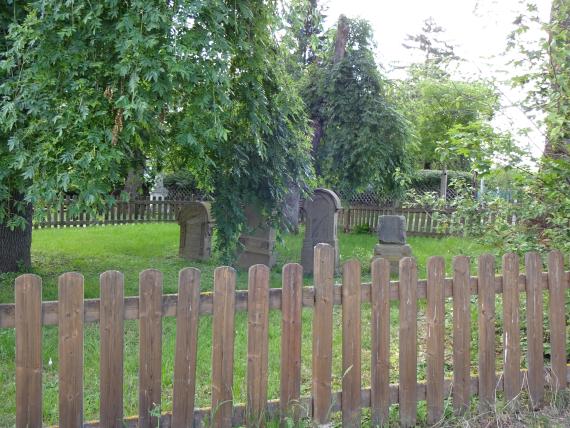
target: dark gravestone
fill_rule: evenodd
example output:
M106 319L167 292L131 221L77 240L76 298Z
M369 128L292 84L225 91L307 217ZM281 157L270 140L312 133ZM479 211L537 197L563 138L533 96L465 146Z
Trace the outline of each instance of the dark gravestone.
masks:
M303 209L305 214L305 235L303 243L301 258L301 263L303 267L304 273L313 273L314 255L314 246L320 243L326 243L331 245L335 250L335 271L338 267L339 261L339 251L337 233L338 213L341 208L340 200L334 192L328 189L320 189L316 189L312 197L305 200Z
M247 269L256 264L262 264L271 267L275 264L275 255L274 250L276 235L276 230L268 225L260 210L256 206L250 205L245 208L247 223L246 229L239 239L243 249L238 258L237 265L242 268Z
M402 258L412 256L412 249L406 242L406 220L404 216L389 215L387 216L380 216L378 224L378 238L380 243L375 246L374 251L374 258L380 257L385 258L390 261L390 269L391 273L399 273L399 262Z
M197 202L192 202L188 205L183 207L178 214L178 222L180 226L180 238L179 255L185 259L196 260L208 260L211 255L211 237L212 221L209 203Z
M406 244L406 220L404 216L390 215L386 215L384 216L380 216L378 224L378 239L381 244L398 244L402 245Z

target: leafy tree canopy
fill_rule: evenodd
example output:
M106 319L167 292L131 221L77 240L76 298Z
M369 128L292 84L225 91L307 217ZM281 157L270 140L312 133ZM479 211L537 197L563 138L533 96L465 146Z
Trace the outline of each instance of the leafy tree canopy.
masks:
M149 159L160 159L174 168L183 167L195 173L200 187L213 191L215 198L213 209L218 225L219 238L217 244L227 257L231 254L244 220L242 203L255 200L269 213L277 212L289 182L294 181L302 186L311 175L306 134L306 118L302 103L278 60L281 53L273 32L277 25L276 2L214 0L173 2L132 0L128 2L96 1L31 1L25 21L10 26L9 45L1 63L1 71L8 77L1 82L0 122L6 137L0 146L0 222L22 226L22 216L10 209L9 200L17 193L25 194L25 202L36 206L55 201L72 188L78 191L78 209L97 210L114 202L111 192L123 178L121 172L133 153L140 151Z
M409 140L408 123L386 96L388 82L381 76L373 54L373 33L369 23L361 19L351 19L341 16L338 26L346 31L342 36L337 29L335 44L329 44L326 58L319 64L312 65L306 74L302 94L314 121L322 124L322 134L314 148L316 171L323 181L341 190L350 189L358 190L371 186L377 190L395 192L399 189L398 173L405 172L409 166L406 147ZM345 40L339 42L339 36Z

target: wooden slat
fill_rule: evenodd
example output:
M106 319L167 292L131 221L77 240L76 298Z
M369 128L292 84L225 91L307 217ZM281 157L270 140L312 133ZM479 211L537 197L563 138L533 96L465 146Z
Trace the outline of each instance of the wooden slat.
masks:
M139 420L141 428L158 427L158 418L154 415L161 407L161 369L162 347L162 291L163 277L161 271L150 269L142 272L139 279L139 361Z
M504 387L505 397L507 401L511 401L520 393L522 384L521 380L520 365L521 352L520 343L519 306L520 306L518 285L519 267L519 259L517 255L512 253L503 255L503 309L504 331L503 337L504 355Z
M563 254L559 251L553 251L549 254L548 263L549 307L552 378L551 386L554 392L558 392L567 386L566 349L566 332L565 299L566 295L565 291L567 287L564 274L564 259Z
M383 426L388 423L390 398L389 383L389 358L390 336L390 303L389 294L390 272L390 264L388 260L380 258L373 261L371 266L372 284L371 289L372 317L371 338L372 342L371 383L372 426Z
M100 294L101 298L100 313L100 421L103 426L118 428L122 428L123 420L123 364L124 342L124 278L122 273L115 271L107 271L100 276Z
M59 315L59 424L61 428L69 428L81 426L83 422L83 298L83 276L77 273L67 273L59 276L59 305L58 309Z
M301 265L296 263L284 265L282 273L282 317L281 340L281 367L280 400L281 421L284 422L286 418L291 418L294 423L298 423L300 412L299 401L300 397L301 375L301 360L302 298L303 270Z
M495 274L495 263L493 255L489 254L484 254L479 257L478 271L479 271L478 285L478 304L479 356L479 406L481 411L487 411L494 405L496 384L495 375L495 291L494 272Z
M200 270L193 268L185 268L179 272L179 280L178 299L176 313L176 344L174 368L173 399L173 408L172 425L178 427L192 427L195 401L196 377L197 345L199 318L200 290Z
M426 311L427 325L427 394L428 424L433 425L440 421L443 415L444 403L444 351L445 347L444 340L444 288L445 268L444 259L441 257L429 257L427 264L427 307Z
M402 427L410 427L415 426L416 422L417 404L416 387L417 377L417 267L414 259L407 257L401 260L399 266L400 285L399 334L399 370L400 386L399 397L400 423Z
M527 298L527 327L528 349L528 386L532 407L537 408L542 404L544 396L544 378L543 335L543 300L541 284L542 264L539 253L532 252L525 255Z
M344 427L359 427L361 423L360 401L361 379L361 295L360 291L361 277L361 268L358 260L353 259L345 263L343 267L342 306L342 365L343 369L342 388L342 422Z
M249 267L248 284L248 349L247 372L247 415L248 427L265 427L265 409L267 402L268 368L268 325L269 303L269 267L260 264Z
M16 428L40 428L42 424L42 345L41 316L42 282L41 278L35 275L27 274L18 277L15 282L15 327L16 349Z
M470 286L470 266L469 258L465 256L459 256L454 258L453 263L453 405L457 414L463 414L467 409L469 405L470 393L470 357L471 335Z
M314 276L315 298L313 321L312 383L313 403L313 420L316 425L329 423L332 392L331 386L332 366L332 341L333 317L334 249L328 244L316 244L314 254Z
M213 411L212 424L216 427L232 427L233 390L233 369L234 335L235 291L236 274L234 269L230 267L218 267L214 272L213 316L212 351L212 407Z

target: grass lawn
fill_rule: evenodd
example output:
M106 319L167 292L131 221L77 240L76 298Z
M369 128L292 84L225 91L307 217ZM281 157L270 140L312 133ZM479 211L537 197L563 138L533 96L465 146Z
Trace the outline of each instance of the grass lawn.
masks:
M213 270L219 264L215 258L206 263L184 261L177 256L178 238L178 226L174 224L149 224L71 229L50 229L33 231L33 272L43 277L43 300L57 300L57 277L65 271L79 271L85 276L85 298L96 298L99 293L98 275L105 270L121 270L125 275L125 295L138 295L138 273L147 268L158 268L164 273L164 293L176 293L178 272L182 267L193 266L202 270L202 290L212 290ZM417 258L420 277L425 277L425 267L428 257L438 255L445 257L448 274L453 256L462 254L476 256L490 249L458 237L449 237L441 239L411 237L409 241ZM15 417L15 347L13 330L0 330L0 381L3 386L3 398L0 402L0 427L14 426ZM43 401L44 422L50 424L57 423L58 368L57 345L57 328L43 327ZM99 338L98 325L90 324L85 327L84 413L86 419L98 419L98 392ZM138 327L135 321L127 321L125 329L125 415L137 415ZM206 407L210 405L211 327L211 316L203 316L200 321L197 376L197 406ZM247 322L245 313L238 313L236 319L234 390L235 402L245 402L245 372L247 356ZM163 374L162 411L170 411L172 403L172 377L174 360L175 326L174 318L165 318L163 324ZM341 261L356 257L363 263L363 281L369 280L369 264L376 239L374 235L352 234L340 234ZM279 398L280 312L272 311L270 315L269 344L269 398ZM281 266L285 263L299 261L303 235L285 235L278 245L278 263L271 274L271 287L280 287ZM305 310L303 316L303 348L302 395L310 395L311 353L311 310ZM370 362L369 307L364 306L362 312L363 386L369 386ZM341 387L341 322L339 310L335 307L334 358L333 367L335 391ZM397 382L397 331L398 315L397 306L392 306L392 381ZM0 279L0 303L14 302L13 283L15 275L2 275ZM247 288L247 272L238 272L238 290ZM419 366L419 379L423 378L425 371L425 358L420 345ZM422 323L425 312L420 302L419 327L420 336L425 333ZM447 373L451 372L450 352L446 351ZM305 283L311 284L308 276Z

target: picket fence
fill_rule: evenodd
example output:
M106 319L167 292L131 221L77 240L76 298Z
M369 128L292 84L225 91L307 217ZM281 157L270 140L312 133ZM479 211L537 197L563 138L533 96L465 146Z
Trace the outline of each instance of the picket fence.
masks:
M370 407L373 425L387 422L390 405L398 403L401 426L410 427L416 424L418 401L427 400L427 423L434 424L444 416L444 400L450 395L455 412L464 413L472 395L478 395L481 409L486 410L496 401L496 391L503 391L506 400L514 399L525 386L535 407L541 405L547 385L555 391L567 387L565 295L570 283L570 272L565 272L563 255L556 251L549 254L547 272L543 272L541 257L536 253L525 254L525 274L519 272L519 257L509 253L502 259L502 276L495 276L495 257L483 254L478 261L478 275L471 278L469 257L461 256L454 258L452 278L445 278L444 259L432 256L427 263L427 280L419 280L415 259L404 258L399 265L399 281L390 281L389 264L384 258L371 262L371 283L361 283L361 265L354 259L343 264L342 285L334 285L334 249L325 243L315 247L314 287L303 287L303 273L300 264L286 264L282 271L282 289L269 288L269 269L261 264L249 268L248 291L235 291L236 273L231 267L218 267L214 274L213 293L200 293L200 271L191 267L180 271L178 295L162 295L162 274L156 270L142 271L139 297L124 297L122 273L113 270L100 275L100 299L84 300L82 275L68 272L59 278L59 302L42 302L41 278L26 273L15 280L15 304L0 305L0 328L16 328L16 427L40 427L42 423L42 325L58 325L59 335L59 423L61 427L158 427L201 426L208 417L213 427L262 426L267 419L310 417L316 425L328 424L332 413L341 411L343 427L360 426L362 408ZM83 422L83 323L100 323L100 422ZM140 330L139 417L123 418L123 393L124 320L138 319ZM213 315L211 409L195 409L195 374L199 316ZM159 417L152 412L161 402L162 317L177 317L172 412ZM232 395L234 363L234 312L248 311L247 403L234 406ZM269 310L281 310L280 400L267 401ZM312 308L312 397L300 397L302 308ZM342 392L333 392L332 385L333 327L333 305L341 305L342 327ZM371 388L362 389L361 305L371 304ZM390 301L399 301L399 384L389 384ZM418 299L426 299L427 341L427 383L418 382ZM445 301L452 303L453 379L444 379ZM478 296L478 377L470 377L471 296ZM503 335L504 373L496 373L496 294L502 294L504 316ZM546 371L544 355L543 306L545 290L549 295L550 368ZM521 355L520 293L526 295L526 356Z
M411 236L419 236L438 237L447 235L449 234L438 229L439 223L437 214L449 214L454 211L451 209L444 209L434 210L427 208L406 208L390 206L352 206L341 209L339 216L339 228L345 232L350 232L358 228L363 228L375 232L378 224L379 217L385 215L401 215L406 217L407 234Z
M59 206L51 206L44 209L45 212L41 220L34 222L34 228L69 227L82 227L98 225L108 225L131 224L157 222L174 222L180 209L189 203L189 201L146 199L136 199L128 202L118 201L112 206L108 208L102 213L95 215L83 212L75 214L71 208L75 201L71 198L67 197Z

